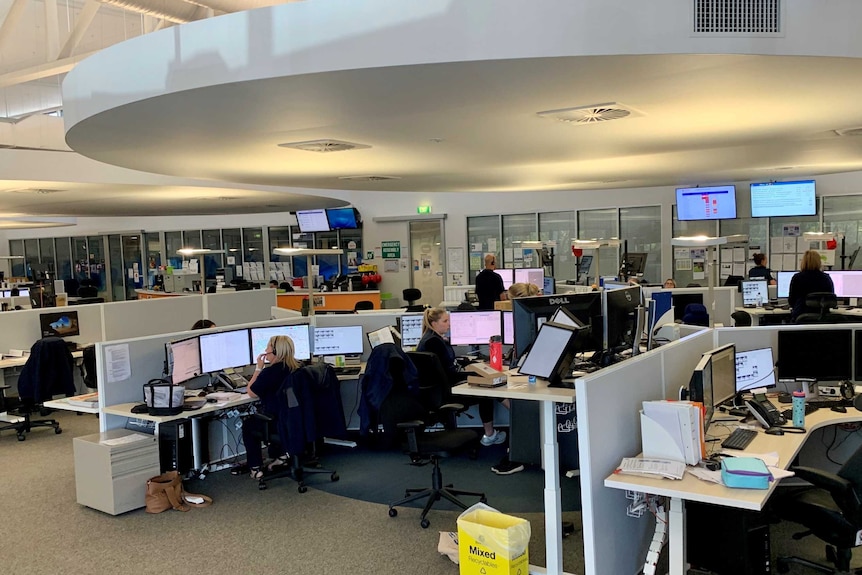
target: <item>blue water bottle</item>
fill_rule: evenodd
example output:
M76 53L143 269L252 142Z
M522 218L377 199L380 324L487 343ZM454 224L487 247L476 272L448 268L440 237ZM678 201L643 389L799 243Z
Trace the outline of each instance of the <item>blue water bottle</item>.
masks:
M792 422L794 427L800 428L804 428L805 412L805 393L802 391L794 391L792 394Z

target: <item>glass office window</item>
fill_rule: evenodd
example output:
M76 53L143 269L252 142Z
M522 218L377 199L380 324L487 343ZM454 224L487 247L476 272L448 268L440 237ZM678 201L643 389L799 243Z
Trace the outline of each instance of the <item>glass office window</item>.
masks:
M767 255L770 268L775 264L781 266L780 257L773 263L769 250L769 244L767 218L739 218L731 220L721 220L720 225L720 235L725 237L739 234L748 235L748 244L734 244L746 246L746 259L743 276L747 277L749 269L753 267L753 260L749 259L749 253L763 253ZM717 285L721 285L728 274L720 275ZM775 267L776 271L781 267Z
M12 277L25 277L25 265L23 259L15 259L10 261L12 262L10 268ZM19 256L24 256L24 244L23 240L9 240L10 255Z
M179 249L185 247L183 244L182 232L178 231L173 231L169 232L165 232L165 240L166 258L168 265L179 270L181 268L183 259L182 256L177 253Z
M628 252L647 254L646 263L643 277L650 283L661 283L665 280L661 276L661 206L643 206L645 207L625 208L620 208L620 238L627 241Z
M199 249L203 247L201 239L201 230L188 230L182 232L183 240L183 246L181 247L188 248Z
M692 221L678 221L676 211L677 206L673 205L673 237L705 235L713 237L718 235L718 221L708 221L704 220ZM706 277L695 279L693 269L694 265L692 255L698 255L697 251L687 250L686 258L676 258L678 250L674 249L673 270L673 277L678 287L684 287L690 284L707 285Z
M357 266L362 263L362 229L345 229L339 231L339 242L342 249L343 249L341 273L352 273L356 271Z
M57 279L70 279L73 277L72 272L72 261L70 237L55 238L55 253L57 265Z
M303 233L296 231L298 232L293 233L293 247L300 248L314 248L314 233ZM308 275L307 262L307 258L304 256L292 258L292 266L294 277L305 277Z
M565 211L563 212L539 213L539 239L544 242L556 242L553 273L556 280L576 279L575 259L571 252L571 241L574 237L575 223L575 211Z
M320 273L326 281L331 279L339 273L340 255L335 254L331 256L316 256L315 262L319 267ZM329 249L334 247L338 247L338 232L334 231L320 232L315 234L316 249Z
M207 279L215 279L217 270L224 267L224 253L214 253L204 255L205 274ZM202 230L202 248L209 249L220 251L222 250L221 234L221 230L217 229Z
M862 269L862 257L860 248L862 241L862 196L856 195L852 196L823 197L823 229L843 234L843 245L839 237L838 252L835 269ZM842 267L842 254L844 255Z
M282 267L285 275L290 278L293 275L290 256L283 256L272 252L277 248L287 248L291 247L291 230L289 226L274 226L269 228L269 261L274 263L279 262L284 264Z
M586 210L578 211L578 239L606 239L620 237L618 211L615 207L608 209ZM591 277L598 271L599 276L617 276L619 271L619 258L620 248L614 247L604 247L599 249L599 261L600 269L596 271L594 262ZM583 254L588 255L592 250L585 250Z
M769 218L770 238L778 238L785 237L789 234L803 234L807 232L821 232L820 215L815 216L777 217ZM771 269L790 271L799 269L799 265L804 248L800 248L797 242L797 248L793 254L769 253L769 264ZM840 260L837 256L834 269L840 269ZM823 249L817 241L812 246L819 250Z
M108 235L108 253L110 264L110 292L112 301L123 301L125 299L125 290L123 269L122 254L121 237L118 235Z
M538 240L537 216L534 212L527 214L512 214L502 216L502 227L503 245L498 247L498 252L502 249L513 248L513 261L509 262L502 258L503 265L498 267L507 267L524 268L539 267L540 263L535 250L531 248L525 249L519 245L524 241L534 241ZM498 258L506 253L498 254Z
M264 255L264 245L262 228L242 228L243 262L262 262L265 260Z
M39 243L37 239L24 239L24 249L25 261L27 265L25 272L28 277L32 275L30 270L30 266L35 263L40 263L39 250Z
M485 253L489 250L489 245L497 244L496 254L499 259L498 263L499 267L506 267L506 263L502 261L502 247L500 243L500 216L489 216L467 217L467 227L469 258L469 276L468 280L470 284L474 283L476 274L484 268L483 258ZM482 249L473 250L474 246Z
M40 260L43 264L47 264L52 272L56 272L56 265L54 257L54 238L43 238L39 240L39 244ZM54 276L56 280L56 274Z

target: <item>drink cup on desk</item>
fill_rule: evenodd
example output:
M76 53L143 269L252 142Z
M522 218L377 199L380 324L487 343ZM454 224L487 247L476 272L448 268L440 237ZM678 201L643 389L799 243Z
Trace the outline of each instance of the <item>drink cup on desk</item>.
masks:
M794 391L792 394L792 422L794 427L803 428L805 421L805 395L804 391Z

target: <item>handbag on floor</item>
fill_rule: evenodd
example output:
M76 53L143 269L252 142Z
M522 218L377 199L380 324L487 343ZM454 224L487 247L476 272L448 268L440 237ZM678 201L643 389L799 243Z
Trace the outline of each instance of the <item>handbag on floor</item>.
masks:
M185 512L192 507L205 507L212 504L212 499L204 495L188 493L183 489L182 480L178 472L174 470L149 479L146 484L145 509L147 513L160 513L171 508Z

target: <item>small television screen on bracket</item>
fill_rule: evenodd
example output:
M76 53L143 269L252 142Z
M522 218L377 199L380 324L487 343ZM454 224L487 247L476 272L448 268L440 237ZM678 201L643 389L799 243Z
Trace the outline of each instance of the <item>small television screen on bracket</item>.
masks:
M331 231L330 230L325 208L315 210L297 211L296 214L299 228L302 233Z
M358 219L355 209L350 207L344 208L336 208L326 209L326 214L328 221L329 228L332 230L343 229L356 229L358 226Z
M751 204L751 217L771 217L816 215L815 180L804 180L802 181L754 183L750 184Z
M737 215L736 205L735 186L728 185L726 186L719 186L688 188L676 188L677 219L681 221L735 219Z

